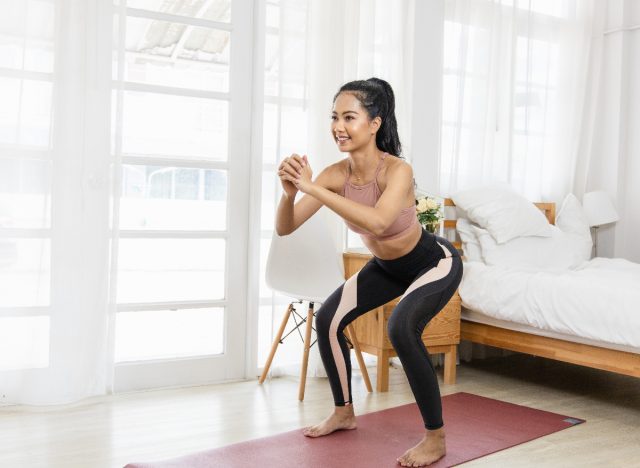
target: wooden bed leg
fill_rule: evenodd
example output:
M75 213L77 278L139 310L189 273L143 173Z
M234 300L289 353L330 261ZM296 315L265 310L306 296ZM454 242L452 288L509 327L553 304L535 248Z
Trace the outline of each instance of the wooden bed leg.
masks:
M456 371L457 349L457 345L454 344L450 346L449 352L445 353L444 374L444 383L448 385L449 384L455 384L456 378Z
M388 350L379 349L377 357L377 369L376 390L379 392L387 392L389 388L389 359L390 359Z

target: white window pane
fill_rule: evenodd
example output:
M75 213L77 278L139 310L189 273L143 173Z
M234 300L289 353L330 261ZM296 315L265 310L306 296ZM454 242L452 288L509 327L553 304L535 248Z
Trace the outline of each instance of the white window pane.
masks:
M259 298L266 298L271 297L273 291L267 286L266 279L266 267L268 256L269 251L271 243L271 235L268 236L270 237L261 239L260 244L260 275Z
M143 9L177 15L191 17L197 17L209 20L223 22L229 22L231 18L231 0L191 0L187 1L181 0L125 0L128 7Z
M453 161L456 155L457 141L457 133L454 126L443 124L441 128L442 129L441 138L441 162L440 167L441 173L441 177L451 173L453 166ZM445 184L444 186L449 186Z
M155 359L167 359L192 356L214 355L224 353L224 308L207 308L205 309L193 309L121 312L116 315L115 362Z
M0 238L0 307L44 306L49 305L50 283L50 239L24 239L8 238Z
M461 68L460 59L459 55L462 30L462 26L460 23L449 21L445 21L443 34L444 38L443 42L444 48L443 61L444 59L444 68L455 69Z
M123 238L119 241L118 301L119 303L142 302L154 302L223 299L225 284L225 239L133 239Z
M443 77L442 113L442 118L444 122L451 123L458 121L458 103L460 91L461 79L454 75L446 74Z
M51 109L52 97L52 83L43 81L23 80L23 87L21 97L20 129L18 143L22 145L48 147L50 140Z
M306 62L307 58L305 39L305 36L301 34L297 40L282 41L280 44L283 49L281 53L282 61L283 65L279 67L282 72L279 77L280 81L281 96L301 99L305 99L305 72L307 68Z
M463 81L464 87L464 96L462 112L462 124L470 126L474 128L485 128L488 116L488 107L489 87L486 79L468 77Z
M272 163L279 162L278 147L278 122L277 105L273 104L265 104L263 116L263 162L267 163Z
M226 31L195 27L182 24L139 18L128 18L126 26L126 42L124 80L129 81L185 88L226 92L229 88L229 67L230 33Z
M49 147L50 134L52 91L52 82L0 77L0 137L0 143L15 144L31 147Z
M279 5L278 5L271 2L266 4L266 26L269 28L279 28L279 23L280 9Z
M534 12L561 18L565 18L569 16L569 2L566 0L518 0L518 8ZM572 0L571 4L576 5Z
M133 165L124 165L122 175L122 190L120 214L120 229L199 230L225 230L227 214L227 172L222 170L214 170L195 168Z
M51 224L51 165L50 161L8 159L0 159L0 228L49 228Z
M281 106L281 113L280 117L281 121L280 151L281 157L288 156L293 153L304 154L309 143L308 138L308 111L303 111L301 107L287 106ZM328 117L325 126L327 138L329 138L330 133L330 125L331 121ZM309 155L310 163L314 168L314 155ZM315 170L319 170L316 163Z
M526 37L518 37L517 42L516 67L516 78L518 82L527 82L545 86L550 86L555 85L558 79L557 75L558 65L558 45L545 41L537 40Z
M0 371L36 368L46 368L49 364L49 338L50 320L48 316L35 316L31 317L0 317Z
M482 28L470 26L468 32L469 36L469 40L467 44L467 50L466 65L467 71L485 76L487 75L490 62L491 45L490 44L490 35L489 30Z
M0 105L0 143L16 144L18 141L18 136L20 104L20 100L21 80L19 79L0 77L0 101L3 105Z
M0 67L29 71L52 72L54 59L54 31L55 5L52 0L0 0L0 58Z
M268 357L274 337L275 333L273 325L273 317L274 313L272 305L259 306L258 323L258 345L257 349L258 355L258 366L264 365Z
M347 248L366 248L359 234L355 233L349 229L347 229Z
M227 160L228 128L228 102L209 99L138 92L125 92L123 106L123 152L127 154L180 156L222 160Z
M281 184L274 171L263 171L262 184L261 211L261 230L273 230L274 226L276 205L275 195L276 191L276 184Z
M265 76L264 91L266 96L278 96L280 86L279 79L280 75L279 46L279 39L278 35L267 32L265 36Z

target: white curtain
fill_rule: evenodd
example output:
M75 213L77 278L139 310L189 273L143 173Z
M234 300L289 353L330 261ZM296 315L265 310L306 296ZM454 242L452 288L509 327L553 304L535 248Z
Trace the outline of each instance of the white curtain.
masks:
M561 0L445 0L442 122L440 164L440 194L449 195L458 190L493 182L505 182L531 200L561 202L564 196L574 189L575 172L586 156L580 145L590 137L590 122L584 120L584 110L592 105L591 95L594 84L589 72L599 60L599 50L591 40L600 30L604 2ZM462 341L459 351L462 360L514 354L509 351Z
M472 186L496 181L509 183L515 190L532 200L561 201L563 196L572 190L586 95L592 36L594 32L594 9L598 7L597 2L586 0L446 0L445 7L442 134L441 141L440 193L447 194Z
M598 26L591 40L593 53L589 73L590 83L583 121L583 136L580 141L580 158L575 177L574 190L579 196L591 190L605 190L612 199L620 217L619 222L600 227L598 237L598 256L623 258L640 263L640 247L636 241L640 226L640 190L637 180L640 169L640 136L635 131L640 121L640 73L636 65L640 56L640 36L637 31L640 24L640 9L637 1L631 0L613 0L600 4L602 11L597 16Z
M110 37L99 18L109 14L109 3L94 1L4 0L0 5L0 282L0 404L61 404L104 393L109 381L107 303L109 272L108 257L109 167L108 163L109 137L108 131L109 75L98 57L104 57L108 65L110 45L96 40L99 35Z
M365 80L374 76L387 80L394 89L400 137L405 154L410 160L412 74L413 34L413 0L280 0L279 39L280 50L279 83L283 93L278 98L277 120L283 123L278 132L279 140L276 152L278 160L292 152L308 155L314 174L318 174L326 166L344 157L338 150L330 135L330 119L333 97L343 83L353 80ZM281 345L271 366L271 376L288 375L299 376L303 346L297 336L291 336ZM300 117L304 119L304 130L292 131L293 126L286 124L295 90L301 90L303 98L299 105ZM320 212L332 226L337 247L341 251L344 244L344 224L338 216L325 209ZM308 375L324 377L325 373L316 343L311 349ZM285 309L280 298L273 310L271 340L278 327ZM366 365L376 364L375 357L364 354ZM300 315L306 316L306 310L304 306L299 308ZM275 200L280 200L280 188L278 184ZM352 359L353 369L357 370L357 361ZM273 216L272 210L263 216Z

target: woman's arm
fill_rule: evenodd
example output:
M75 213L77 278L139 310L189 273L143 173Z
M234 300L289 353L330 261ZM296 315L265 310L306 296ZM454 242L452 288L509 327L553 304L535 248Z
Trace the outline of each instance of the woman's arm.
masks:
M279 236L287 235L293 232L321 208L322 204L319 200L306 193L296 204L295 199L296 193L289 190L284 190L277 209L276 220L276 231ZM335 165L331 165L324 169L318 176L314 183L332 193L330 189L336 186L336 175ZM303 164L296 164L296 162L302 163L302 158L293 156L291 165L297 169L301 169ZM288 180L283 173L279 175L284 184ZM290 172L295 172L290 169L286 169Z
M293 232L314 214L317 212L322 205L318 200L306 194L296 203L294 203L295 197L291 197L283 192L277 209L276 222L276 231L279 236L289 235Z
M328 207L349 222L374 235L381 235L394 221L404 207L407 193L413 185L413 175L411 166L403 161L394 165L387 170L387 187L374 207L370 207L345 198L315 182L311 182L311 171L309 166L304 167L298 177L286 176L303 192L309 195Z

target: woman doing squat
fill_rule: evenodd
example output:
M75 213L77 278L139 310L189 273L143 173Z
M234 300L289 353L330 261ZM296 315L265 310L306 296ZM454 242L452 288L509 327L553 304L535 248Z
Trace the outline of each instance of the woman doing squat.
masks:
M312 172L307 156L293 154L282 161L278 173L284 191L277 210L276 230L279 235L290 234L324 205L342 217L349 228L359 234L373 257L365 266L330 295L317 311L316 322L318 346L329 380L335 406L333 413L317 425L306 428L303 432L307 437L320 437L340 429L356 429L351 388L351 370L350 353L343 331L347 325L361 315L401 296L388 322L388 335L402 364L423 419L426 431L422 440L396 459L403 466L422 466L430 464L444 456L446 451L440 392L436 372L422 340L422 332L431 319L444 307L455 292L462 278L462 263L458 252L448 241L423 229L417 221L412 167L402 157L395 116L394 92L388 82L375 78L344 83L333 99L331 134L338 147L347 157L327 167L312 182ZM305 194L296 204L294 198L299 190Z

